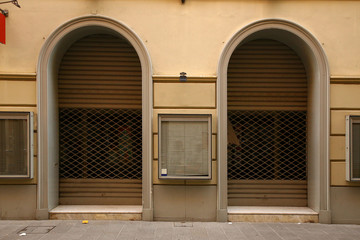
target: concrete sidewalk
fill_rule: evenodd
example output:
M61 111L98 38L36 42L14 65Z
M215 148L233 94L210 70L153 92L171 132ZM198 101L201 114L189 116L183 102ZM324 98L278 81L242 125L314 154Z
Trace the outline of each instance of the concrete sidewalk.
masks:
M351 225L301 224L279 223L226 223L204 222L188 222L184 223L178 222L154 222L136 221L132 222L116 221L105 221L97 220L89 221L88 224L82 224L82 221L74 220L19 221L14 221L0 220L0 240L11 240L18 239L25 240L30 239L53 240L71 240L75 239L94 240L109 240L122 239L126 240L145 239L149 240L156 239L173 240L192 239L196 240L207 239L221 239L262 240L303 240L307 239L316 240L356 240L360 239L360 225Z

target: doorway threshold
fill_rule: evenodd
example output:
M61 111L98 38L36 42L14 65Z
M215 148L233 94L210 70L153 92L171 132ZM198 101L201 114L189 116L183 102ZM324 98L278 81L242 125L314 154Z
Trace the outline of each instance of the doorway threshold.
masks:
M49 213L50 219L55 220L119 220L138 221L142 219L142 205L60 205L52 209Z
M319 218L318 213L310 208L306 207L289 207L267 206L228 206L228 221L233 222L274 222L297 223L319 223Z

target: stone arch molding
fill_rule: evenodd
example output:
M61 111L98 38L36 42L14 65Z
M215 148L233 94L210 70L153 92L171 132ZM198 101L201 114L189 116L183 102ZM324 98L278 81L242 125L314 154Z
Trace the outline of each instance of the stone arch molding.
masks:
M233 35L227 43L223 50L219 60L218 69L217 91L218 121L218 174L219 178L218 183L218 221L226 221L227 213L227 70L229 61L233 52L238 45L250 40L264 37L276 40L284 43L294 49L303 61L307 72L309 89L308 108L309 119L308 128L308 139L309 143L308 152L308 206L319 213L319 218L320 222L327 223L331 221L330 209L329 184L329 166L328 164L329 144L329 67L326 55L321 45L311 33L301 26L295 23L281 19L265 19L251 23L244 27Z
M152 220L152 211L151 178L152 174L151 157L151 146L152 140L151 136L152 112L151 98L152 94L152 86L151 82L152 70L151 59L145 46L137 34L124 24L108 17L91 15L77 18L71 20L58 27L48 38L44 44L39 55L37 70L37 87L38 95L37 99L38 107L38 167L37 204L36 215L37 219L47 219L49 211L58 205L58 132L57 128L58 124L57 115L57 72L62 56L71 44L82 37L91 34L102 33L106 33L126 38L132 45L138 54L141 64L142 69L143 127L143 215L143 220Z

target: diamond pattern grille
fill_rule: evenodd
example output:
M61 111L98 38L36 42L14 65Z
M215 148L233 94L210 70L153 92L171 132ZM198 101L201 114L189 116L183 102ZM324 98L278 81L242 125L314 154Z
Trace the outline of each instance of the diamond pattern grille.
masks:
M104 179L141 179L142 175L142 117L141 110L107 109L62 108L59 111L60 124L59 128L60 142L60 178L81 178Z
M228 111L228 117L234 131L239 140L240 145L228 144L228 180L306 180L307 171L306 134L306 111Z

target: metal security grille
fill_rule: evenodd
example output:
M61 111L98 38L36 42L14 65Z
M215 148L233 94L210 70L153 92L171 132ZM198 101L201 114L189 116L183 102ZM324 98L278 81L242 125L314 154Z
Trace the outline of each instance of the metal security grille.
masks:
M301 60L293 50L283 43L268 39L260 39L244 43L236 48L229 62L228 73L228 131L229 135L228 154L228 205L307 206L307 128L307 79L306 72Z
M122 179L141 179L142 173L142 137L141 126L142 124L141 111L137 110L105 109L83 109L65 108L60 110L59 114L60 118L60 178L81 178Z
M228 116L229 120L240 143L239 145L231 144L228 145L228 179L233 180L306 180L306 111L229 111Z

